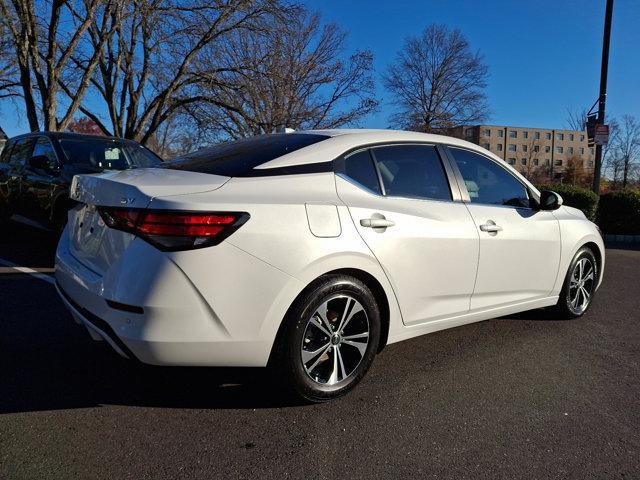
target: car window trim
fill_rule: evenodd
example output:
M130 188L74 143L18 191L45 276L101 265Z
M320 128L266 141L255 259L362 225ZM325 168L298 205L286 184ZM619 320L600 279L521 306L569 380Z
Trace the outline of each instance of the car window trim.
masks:
M536 210L531 206L526 207L522 206L502 205L489 203L477 202L472 202L470 197L463 177L456 163L452 148L463 150L476 154L482 157L503 169L506 173L523 187L527 193L530 201L533 200L538 202L539 200L532 190L509 170L506 166L501 164L502 161L498 161L479 152L473 149L447 144L445 148L459 185L462 196L462 200L464 203L514 209L527 210Z
M62 162L61 162L57 151L55 147L54 143L48 136L44 135L39 135L35 136L35 141L31 152L31 156L33 156L33 153L38 143L42 139L46 139L46 140L49 144L49 145L55 156L56 161L59 168L62 167Z
M376 142L357 146L345 152L334 160L334 173L344 179L356 186L376 196L387 198L398 198L416 200L421 200L443 202L462 202L463 200L459 186L449 157L444 144L433 142L407 141L388 141L386 142ZM444 170L451 194L451 198L446 200L426 197L419 197L387 195L382 177L375 156L374 148L393 146L412 146L429 146L435 148ZM382 194L372 191L368 188L348 178L344 173L339 171L338 167L345 162L348 157L363 150L368 150L373 162Z

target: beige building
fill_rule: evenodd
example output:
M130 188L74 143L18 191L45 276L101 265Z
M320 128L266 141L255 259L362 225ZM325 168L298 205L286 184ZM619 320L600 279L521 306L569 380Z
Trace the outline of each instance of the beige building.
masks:
M576 170L582 169L583 174L593 174L595 154L595 148L588 145L586 131L581 131L497 125L476 125L459 127L456 132L456 136L475 143L492 152L522 172L529 175L534 172L540 176L548 175L550 179L557 179L562 178L566 168L571 166Z

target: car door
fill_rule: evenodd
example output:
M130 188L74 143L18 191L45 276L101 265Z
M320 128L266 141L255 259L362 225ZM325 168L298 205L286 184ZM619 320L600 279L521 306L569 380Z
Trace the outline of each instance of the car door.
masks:
M37 136L31 157L43 157L47 159L43 168L35 167L27 162L22 177L22 193L24 214L30 218L39 222L48 223L52 222L53 209L57 196L62 190L66 190L60 177L60 163L50 139L45 136Z
M449 147L453 166L457 172L467 207L472 216L480 238L480 253L476 283L471 303L471 310L481 310L547 297L552 290L558 273L561 249L559 222L551 211L541 211L533 207L528 187L509 171L502 162L463 148Z
M7 176L7 186L9 202L9 207L12 213L24 214L28 211L29 207L28 203L23 196L24 192L23 178L27 162L31 155L33 149L34 137L28 137L18 138L14 141L8 161Z
M406 325L415 325L468 312L476 274L479 246L479 237L468 211L462 202L451 169L448 177L446 170L449 166L443 162L435 145L402 144L372 147L355 152L337 162L337 193L348 208L358 232L381 264L394 289Z

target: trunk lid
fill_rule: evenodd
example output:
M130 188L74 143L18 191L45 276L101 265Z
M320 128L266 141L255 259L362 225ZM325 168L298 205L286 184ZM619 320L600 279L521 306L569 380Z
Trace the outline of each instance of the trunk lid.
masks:
M153 198L171 195L179 195L206 192L220 188L228 181L229 177L175 170L153 168L155 169L139 169L99 174L77 175L73 178L69 196L80 204L69 212L68 223L70 250L73 256L92 271L101 275L115 262L126 249L135 236L129 233L108 228L105 224L97 210L99 206L111 207L146 208Z

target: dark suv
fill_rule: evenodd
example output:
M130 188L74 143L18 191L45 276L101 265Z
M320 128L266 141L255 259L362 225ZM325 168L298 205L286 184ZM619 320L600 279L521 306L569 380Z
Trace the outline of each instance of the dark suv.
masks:
M73 176L77 174L100 173L109 170L120 170L159 166L162 160L148 149L133 141L118 138L59 132L39 132L14 137L8 141L0 156L0 223L15 213L49 227L60 229L66 222L67 211L72 207L72 202L69 198L69 189Z

